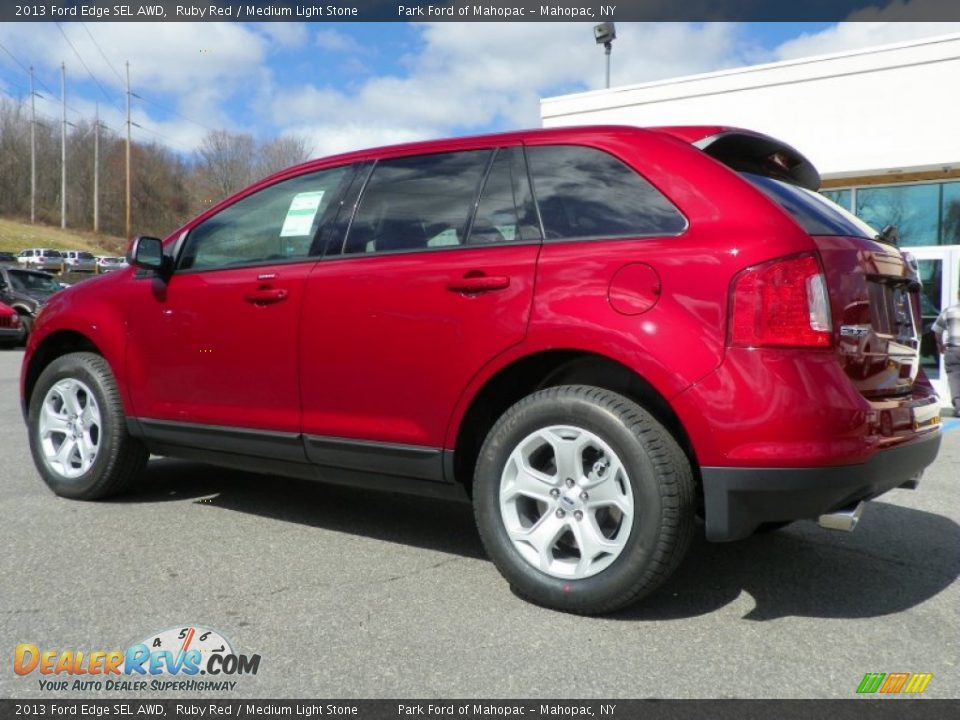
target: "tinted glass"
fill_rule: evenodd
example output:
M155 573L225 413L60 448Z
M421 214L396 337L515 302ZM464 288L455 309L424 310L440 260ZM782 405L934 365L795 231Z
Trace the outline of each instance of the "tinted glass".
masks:
M503 148L498 151L484 185L470 233L469 244L484 244L520 241L538 241L541 235L527 176L522 151L518 148Z
M821 194L840 206L849 211L852 210L851 205L852 193L850 189L843 189L841 190L820 190Z
M817 193L776 179L744 172L743 176L784 209L811 235L841 235L874 238L878 235L876 230L832 201Z
M43 274L14 270L10 270L9 275L11 285L16 289L25 292L35 291L52 293L60 289L58 281L52 276Z
M182 252L179 265L180 269L213 269L230 266L301 259L309 256L315 235L349 171L345 166L300 176L272 185L240 200L204 221L190 232Z
M94 257L91 253L87 252L79 252L77 255L78 258L84 260L92 260L95 258Z
M527 152L537 200L547 238L627 237L641 235L670 235L682 232L687 222L672 203L636 172L611 155L595 149L576 146L542 146L528 148Z
M960 244L960 182L943 184L942 195L942 231L941 244Z
M485 169L493 151L479 150L392 159L378 162L364 192L346 242L345 253L361 253L401 251L460 245L464 243L468 224Z
M937 245L939 212L939 186L935 184L920 184L882 187L860 187L857 191L857 215L873 226L879 228L889 225L897 226L900 238L900 246Z

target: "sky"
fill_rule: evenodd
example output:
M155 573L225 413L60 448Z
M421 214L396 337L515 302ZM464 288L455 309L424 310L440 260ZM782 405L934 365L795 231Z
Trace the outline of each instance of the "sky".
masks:
M189 158L210 130L223 128L265 140L289 134L305 138L314 158L353 149L421 139L539 126L539 98L603 88L605 68L603 50L593 42L591 23L154 23L0 23L0 96L29 101L29 66L35 67L38 114L42 122L60 122L60 64L66 64L67 119L71 122L91 121L97 111L106 127L121 135L125 130L125 71L129 61L134 139L160 143ZM960 32L960 23L895 23L875 13L872 22L816 23L618 23L612 58L612 85L628 85L760 63L766 63Z

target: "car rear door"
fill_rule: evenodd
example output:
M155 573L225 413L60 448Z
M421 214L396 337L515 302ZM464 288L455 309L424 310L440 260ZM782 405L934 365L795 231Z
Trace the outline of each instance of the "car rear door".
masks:
M444 433L455 403L471 377L498 354L523 340L530 311L540 235L520 147L463 151L380 160L373 169L357 204L345 243L328 248L326 256L313 270L305 290L301 349L303 424L309 457L320 463L438 480Z
M144 274L130 284L127 311L129 334L127 365L134 410L148 438L265 455L304 455L299 440L298 329L304 284L319 253L315 240L327 217L337 207L339 193L353 171L349 166L299 175L257 190L198 222L180 239L175 271L166 280ZM228 433L228 428L246 428L262 435Z

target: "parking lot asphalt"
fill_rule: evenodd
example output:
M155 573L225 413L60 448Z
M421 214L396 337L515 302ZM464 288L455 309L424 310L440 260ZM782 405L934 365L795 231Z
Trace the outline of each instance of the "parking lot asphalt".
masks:
M866 672L933 672L926 697L960 697L958 626L960 557L960 421L950 421L938 460L915 491L897 490L868 505L855 533L824 531L810 521L732 544L707 544L700 533L680 571L657 593L641 604L606 618L583 618L541 609L516 598L485 556L468 506L221 470L182 461L153 459L139 487L120 500L92 503L58 499L42 484L30 458L16 390L22 351L0 351L0 659L0 697L199 697L197 692L40 691L37 674L16 677L12 661L17 643L34 643L42 650L115 650L168 628L194 625L217 630L241 653L261 655L258 674L234 677L236 688L215 697L695 698L699 697L850 698Z

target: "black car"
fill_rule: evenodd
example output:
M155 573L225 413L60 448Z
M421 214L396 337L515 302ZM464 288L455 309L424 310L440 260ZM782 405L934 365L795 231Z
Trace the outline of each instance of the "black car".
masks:
M4 251L0 251L0 264L7 263L16 264L17 260L16 256L12 253Z
M29 334L33 321L40 309L52 295L62 289L59 281L50 273L4 266L0 265L0 301L16 310L22 322L24 339Z

